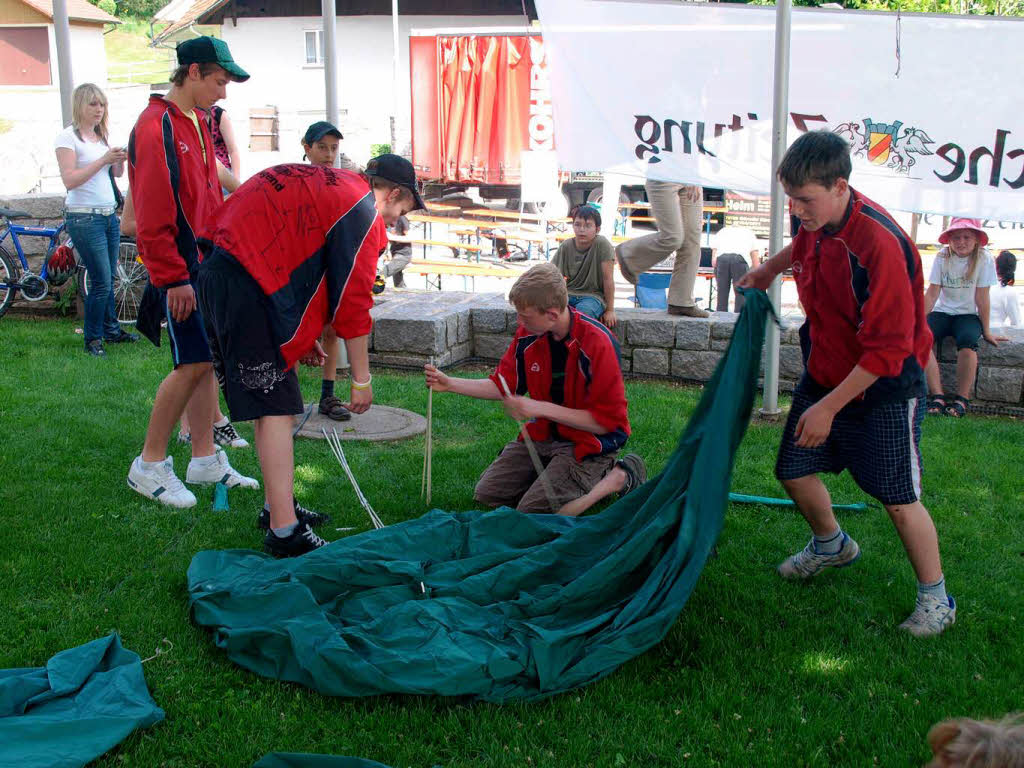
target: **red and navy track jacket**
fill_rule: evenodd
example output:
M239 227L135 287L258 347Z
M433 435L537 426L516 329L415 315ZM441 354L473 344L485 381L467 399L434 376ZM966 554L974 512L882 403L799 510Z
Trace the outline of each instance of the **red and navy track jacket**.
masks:
M239 264L258 283L269 302L274 334L288 368L310 351L328 322L342 339L367 335L371 328L372 289L378 258L388 244L386 229L374 205L374 198L366 180L357 173L314 165L290 164L268 168L249 179L217 210L203 243L204 249L217 248Z
M587 410L605 430L605 434L598 435L539 418L526 423L531 439L540 441L556 439L570 440L575 444L574 455L580 461L586 457L616 451L624 445L630 433L625 392L621 369L618 343L614 335L602 324L570 307L570 329L565 341L567 348L563 404L566 408ZM500 392L504 392L499 376L503 376L511 391L518 395L529 394L534 400L551 401L552 365L548 334L531 335L521 325L491 378Z
M204 120L199 120L207 152L205 158L195 124L176 105L160 96L154 94L132 130L128 147L128 175L136 214L138 247L153 286L168 288L188 283L199 261L197 240L212 214L222 204L222 193L218 178L212 138Z
M799 230L792 243L792 270L808 323L801 333L807 373L820 388L833 389L841 383L856 365L880 377L863 395L869 401L907 399L919 395L932 340L924 312L924 286L921 259L914 243L883 208L852 189L845 221L836 232Z

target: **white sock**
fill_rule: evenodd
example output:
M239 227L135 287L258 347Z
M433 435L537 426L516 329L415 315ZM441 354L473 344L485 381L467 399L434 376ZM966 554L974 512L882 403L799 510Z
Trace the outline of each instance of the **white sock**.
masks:
M229 419L225 415L221 420L214 423L214 426L222 428L229 424Z
M140 467L144 470L151 470L155 469L164 463L165 459L160 461L152 462L148 462L143 460L140 455L138 460Z
M194 457L191 459L191 463L197 466L202 467L214 465L218 463L218 455L216 451L214 454L204 457Z
M298 526L298 522L284 527L271 529L274 535L280 538L286 538L292 534Z

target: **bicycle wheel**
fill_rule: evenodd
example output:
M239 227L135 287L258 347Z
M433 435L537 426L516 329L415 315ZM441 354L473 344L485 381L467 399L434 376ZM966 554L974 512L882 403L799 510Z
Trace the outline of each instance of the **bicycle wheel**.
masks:
M138 316L138 308L148 280L148 272L141 259L134 239L123 237L120 243L117 268L113 280L112 288L115 296L115 303L118 320L122 323L136 323Z
M20 277L20 270L17 263L4 248L0 246L0 318L4 315L13 301L17 292L17 288L12 286L17 285Z

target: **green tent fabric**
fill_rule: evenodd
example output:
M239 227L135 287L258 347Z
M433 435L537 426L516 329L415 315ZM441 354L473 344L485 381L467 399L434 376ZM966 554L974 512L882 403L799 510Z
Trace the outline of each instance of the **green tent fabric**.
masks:
M272 753L265 756L255 763L251 768L390 768L383 764L367 759L352 757L302 753Z
M763 292L750 292L729 346L662 473L596 515L575 519L547 514L521 514L511 509L457 513L435 510L419 518L340 540L300 558L280 561L249 550L199 552L188 569L189 603L194 621L212 630L214 642L237 664L270 678L297 682L332 696L357 696L398 693L465 696L497 702L544 697L597 681L659 642L673 625L696 583L723 524L734 456L748 423L753 403L770 303Z
M0 768L66 768L83 766L124 740L133 730L150 726L163 720L164 714L151 697L146 685L139 656L122 647L119 636L113 634L54 655L44 667L0 670Z

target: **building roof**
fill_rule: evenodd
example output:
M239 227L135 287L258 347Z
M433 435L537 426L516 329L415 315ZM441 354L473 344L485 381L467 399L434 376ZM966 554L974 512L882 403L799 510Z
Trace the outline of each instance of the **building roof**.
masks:
M244 17L274 17L321 16L321 0L170 0L167 4L155 14L155 19L172 22L169 26L155 35L154 45L193 24L220 24L225 16ZM400 11L401 16L418 15L521 15L524 4L531 18L537 17L533 0L403 0ZM390 0L336 0L336 13L338 17L350 15L390 15L392 7Z
M121 23L118 19L97 7L84 0L66 0L68 16L70 21L93 23L108 23L117 24ZM52 0L20 0L25 4L43 14L53 21L53 5Z
M172 0L155 14L155 19L163 21L171 21L170 25L154 35L153 43L156 44L200 21L201 17L228 4L229 0L193 0L183 3L179 0Z

